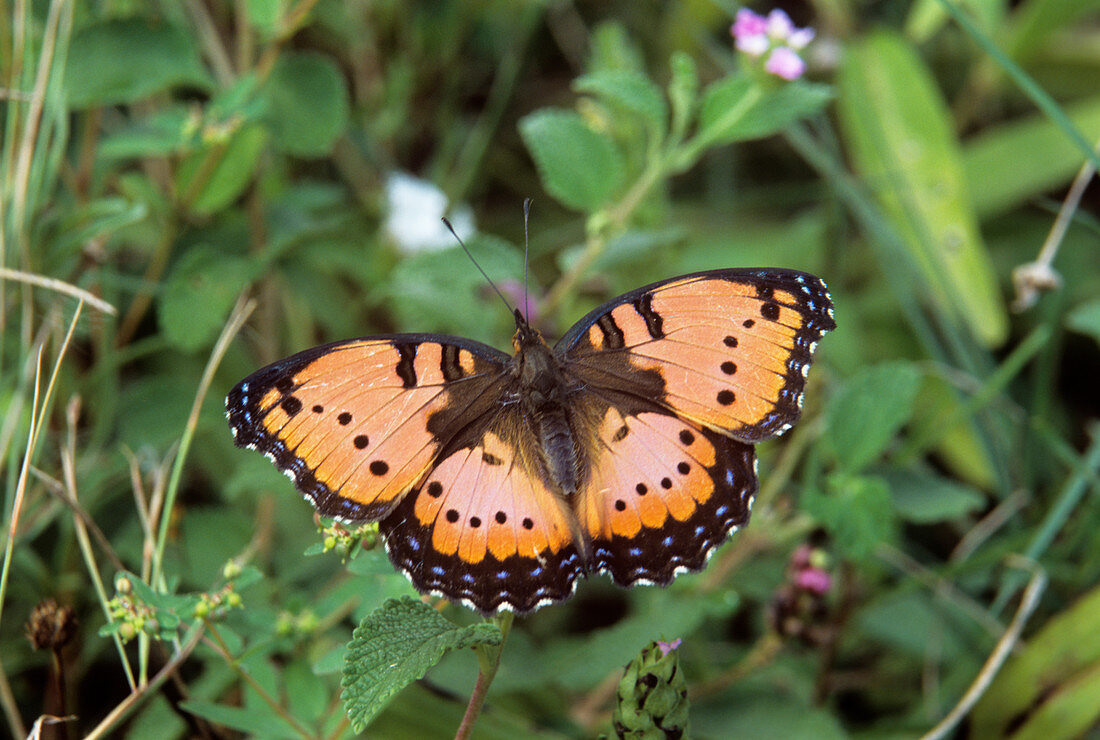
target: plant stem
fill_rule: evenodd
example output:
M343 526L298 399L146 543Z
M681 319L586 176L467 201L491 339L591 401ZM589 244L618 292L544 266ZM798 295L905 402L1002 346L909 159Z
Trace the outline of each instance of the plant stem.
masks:
M496 616L493 620L501 630L502 639L499 645L493 646L481 646L477 648L480 667L478 678L470 698L468 706L455 736L455 740L465 740L470 737L474 725L483 707L490 686L499 667L500 659L507 636L514 617L513 612L506 612L501 615Z

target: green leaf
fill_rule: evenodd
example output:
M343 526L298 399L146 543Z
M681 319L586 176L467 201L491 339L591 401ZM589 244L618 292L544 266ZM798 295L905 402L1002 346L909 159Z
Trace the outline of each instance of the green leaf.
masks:
M189 249L178 261L167 278L157 304L158 321L168 341L175 346L188 352L200 349L215 338L221 329L238 294L256 274L257 269L252 261L242 257L225 254L216 248L202 245Z
M905 654L921 660L950 658L965 655L966 649L961 633L932 600L932 595L926 591L910 591L906 589L887 593L873 600L862 609L857 617L859 632L887 646L899 654ZM989 737L986 735L973 735L973 737Z
M391 600L364 619L354 632L345 660L342 684L344 704L355 732L361 732L396 693L410 683L420 678L448 652L481 645L499 645L503 637L497 626L484 622L461 628L444 618L433 608L417 600L407 597L400 600Z
M566 206L589 214L607 203L621 186L625 175L622 156L610 138L588 127L577 113L559 110L541 110L526 116L519 124L522 137L535 162L544 186L548 192Z
M153 610L153 615L159 625L159 631L154 634L155 639L167 640L176 639L178 629L183 622L190 622L193 618L194 609L200 600L198 595L190 594L175 594L155 591L136 576L125 572L118 572L114 578L117 583L119 576L125 576L132 585L133 598ZM106 628L108 632L117 632L117 624L111 624ZM146 629L150 626L147 622Z
M1082 166L1081 150L1066 137L1062 129L1042 113L1032 115L988 127L965 143L962 159L963 171L976 213L983 218L995 216L1065 184ZM1095 97L1066 105L1066 113L1075 126L1090 140L1100 139L1100 98ZM1027 167L1019 166L1026 161Z
M828 86L798 81L785 84L776 88L765 88L747 74L724 78L714 83L704 92L701 107L698 133L692 145L697 149L767 136L780 130L794 121L814 114L821 110L833 95Z
M106 159L119 159L149 156L162 156L180 152L190 143L192 136L191 128L195 117L191 109L182 105L167 106L111 132L103 141L98 150L100 155Z
M323 718L330 710L329 688L327 682L319 680L305 657L297 657L287 664L283 672L288 708L297 717L303 718L313 723Z
M598 24L593 31L589 40L588 67L591 72L622 71L643 74L645 69L644 56L633 37L621 23L614 21L605 21Z
M1087 13L1095 13L1100 5L1096 0L1034 0L1020 4L1011 19L1002 44L1007 53L1019 61L1027 61L1044 51L1050 43L1057 43L1050 37L1058 30L1069 26Z
M929 71L911 45L897 36L881 31L849 49L838 76L838 107L842 133L854 164L875 195L927 285L934 303L948 316L965 325L986 346L1000 345L1007 333L1007 313L988 252L983 244L963 173L960 152L947 107Z
M200 215L210 215L225 208L241 195L252 179L266 140L266 132L260 125L246 125L232 133L227 141L211 141L183 161L177 172L177 191L189 199L187 205L193 213Z
M263 90L268 103L266 119L272 135L273 143L287 153L305 157L321 157L330 153L335 142L345 131L349 122L349 98L344 79L332 58L317 53L301 52L290 52L280 55Z
M667 125L668 110L660 89L641 73L626 71L604 71L583 76L574 81L573 87L578 92L592 95L602 99L605 103L622 108L642 118L655 138L659 140L663 138Z
M835 474L827 479L828 492L824 494L808 490L803 499L804 508L830 535L836 549L841 556L857 561L870 559L879 544L893 542L896 534L893 508L889 488L884 480L878 477Z
M842 389L830 399L827 410L829 430L828 438L842 467L851 472L857 472L882 454L900 429L910 419L921 376L914 366L905 362L890 362L863 369L847 380Z
M245 5L249 21L265 38L272 38L278 30L286 7L284 3L267 0L246 0Z
M736 691L728 691L721 695L721 700L693 705L691 718L691 728L697 737L714 738L782 738L794 740L847 740L851 738L833 712L793 696L787 681L778 680L766 687L743 687L739 684Z
M248 736L278 738L300 738L301 734L292 726L267 706L237 707L223 705L208 701L193 699L180 702L181 709L220 725L243 732Z
M1004 666L972 712L971 737L1004 737L1010 734L1015 738L1068 738L1081 736L1100 719L1100 702L1095 701L1100 691L1100 642L1097 638L1097 626L1100 622L1100 587L1094 589L1048 621Z
M147 21L136 17L122 20L108 20L84 27L73 36L68 52L64 81L68 106L78 108L133 102L178 85L187 85L206 90L214 84L202 65L198 51L190 35L166 23Z
M984 506L985 498L979 491L967 485L924 471L897 471L887 471L883 475L891 490L894 507L900 517L909 521L921 524L955 520Z
M1100 299L1095 299L1075 307L1066 318L1066 324L1067 328L1091 337L1100 344Z

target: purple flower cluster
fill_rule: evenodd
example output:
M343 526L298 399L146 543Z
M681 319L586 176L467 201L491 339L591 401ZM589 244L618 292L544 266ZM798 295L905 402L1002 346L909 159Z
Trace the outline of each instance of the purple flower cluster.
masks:
M764 70L789 81L800 78L805 71L805 63L798 53L814 38L815 33L812 28L797 28L783 10L774 9L765 17L743 7L737 13L731 32L735 39L737 49L754 59L764 58Z

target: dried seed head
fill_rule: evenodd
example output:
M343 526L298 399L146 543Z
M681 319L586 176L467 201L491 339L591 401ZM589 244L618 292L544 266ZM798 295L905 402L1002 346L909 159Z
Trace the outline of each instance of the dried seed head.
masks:
M35 650L44 648L57 649L68 643L74 635L78 624L74 610L67 606L59 606L54 599L45 599L34 608L26 625L26 635Z

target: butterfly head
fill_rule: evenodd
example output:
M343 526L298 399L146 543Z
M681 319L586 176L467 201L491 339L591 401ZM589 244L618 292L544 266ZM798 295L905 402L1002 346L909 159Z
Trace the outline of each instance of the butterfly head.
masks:
M514 309L514 316L516 324L516 332L513 338L513 349L518 354L533 347L540 346L547 346L545 341L539 331L531 326L518 308Z

